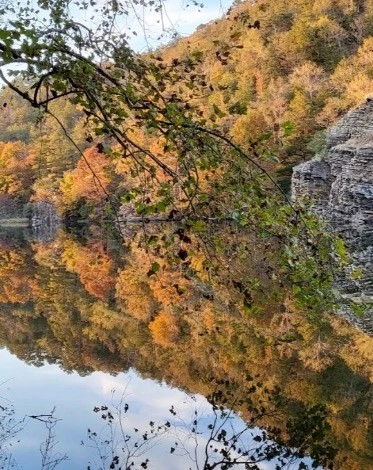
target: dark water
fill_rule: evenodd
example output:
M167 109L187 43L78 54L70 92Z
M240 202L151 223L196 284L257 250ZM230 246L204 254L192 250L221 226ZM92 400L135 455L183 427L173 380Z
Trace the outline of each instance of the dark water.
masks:
M97 229L84 239L60 230L55 240L44 242L20 233L3 236L0 246L0 346L2 433L0 446L5 469L11 459L16 467L28 469L53 468L52 464L42 466L40 448L47 436L46 417L52 410L56 445L50 455L70 458L56 466L61 469L100 468L125 468L122 437L129 434L132 447L147 430L151 439L134 458L136 469L148 458L148 468L161 469L205 468L205 449L218 408L218 426L223 423L233 435L249 424L250 429L242 438L241 446L248 446L254 459L261 460L258 447L276 442L289 444L294 454L300 446L307 455L329 454L321 462L333 462L336 469L373 469L372 404L372 340L340 320L310 322L286 299L278 297L274 286L268 285L268 292L252 300L222 273L214 278L203 269L207 253L179 234L180 243L168 257L152 243L144 244L141 235L132 235L127 244L108 237ZM278 457L262 461L257 468L271 469L282 462ZM119 425L118 409L126 404L130 405L122 417L123 435ZM300 460L295 458L287 468L299 468ZM121 459L119 465L109 467L117 453ZM108 406L114 416L110 424L106 408L100 406ZM234 413L226 420L225 409L233 408ZM8 429L15 429L14 437L7 439ZM212 448L210 462L217 462L216 454ZM167 238L176 232L174 228L162 235ZM151 241L159 235L160 227L150 237ZM168 422L167 430L156 428ZM313 460L307 457L304 462L310 466ZM221 449L222 441L213 444ZM261 438L264 429L268 434Z

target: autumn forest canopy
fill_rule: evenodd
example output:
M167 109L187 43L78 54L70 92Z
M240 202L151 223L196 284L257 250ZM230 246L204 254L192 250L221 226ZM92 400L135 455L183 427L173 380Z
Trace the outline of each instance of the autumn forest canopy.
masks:
M57 363L63 370L84 375L98 370L114 374L133 367L141 374L210 397L217 383L221 388L220 402L227 404L234 391L245 399L234 404L243 417L266 429L270 438L312 457L315 465L348 470L365 468L372 460L370 430L372 339L331 313L343 299L334 287L336 278L358 279L362 272L351 267L350 256L342 239L312 211L312 201L303 205L290 197L292 167L317 155L326 156L326 130L373 93L373 0L278 0L236 1L221 18L199 26L190 37L182 37L168 25L167 2L148 0L36 0L17 3L0 0L0 203L0 344L30 364ZM29 232L27 245L15 236L6 236L5 222L30 219L37 207L56 212L61 223L45 243ZM160 35L169 40L140 53L131 48L132 38L147 34L143 12L157 18ZM198 15L204 6L194 0L183 6ZM316 416L316 429L307 434L303 422ZM364 304L353 305L354 313L364 315ZM327 425L317 427L322 416Z

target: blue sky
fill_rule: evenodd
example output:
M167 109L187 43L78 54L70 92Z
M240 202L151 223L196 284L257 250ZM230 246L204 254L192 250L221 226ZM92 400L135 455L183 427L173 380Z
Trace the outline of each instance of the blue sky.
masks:
M167 43L171 38L174 31L183 36L191 34L199 25L207 23L223 16L235 0L196 0L203 5L202 9L193 5L193 0L163 0L164 8L161 14L152 10L148 7L142 7L140 4L135 7L133 2L123 3L132 4L132 8L136 8L136 13L131 14L118 20L117 29L121 31L130 32L130 44L135 50L140 51L155 47L161 43ZM79 21L88 25L93 31L97 28L102 20L101 16L94 15L92 8L82 9L78 9L73 3L69 8L75 20ZM161 34L163 30L169 31L160 42L158 38ZM98 5L102 6L106 4L107 0L98 0ZM36 7L36 0L27 0L29 2ZM20 0L20 4L26 4L26 0ZM136 31L137 35L132 35L131 30ZM42 19L43 12L40 16Z
M191 5L189 7L185 6L189 3L187 0L165 0L166 5L167 15L164 19L167 27L167 19L170 19L169 23L173 25L180 35L189 35L201 24L205 24L222 16L233 2L233 0L209 0L205 1L201 0L204 6L200 9ZM154 17L148 19L154 23Z
M119 21L118 25L119 29L129 31L129 27L136 31L137 36L133 36L130 43L133 48L140 51L151 47L155 47L160 43L157 40L163 29L177 31L180 35L185 36L190 34L201 24L205 24L222 16L232 4L234 0L197 0L203 4L203 8L194 7L191 0L164 0L165 8L163 14L152 11L148 8L139 6L137 8L137 18L134 14L128 16L128 18ZM82 18L84 22L90 23L90 14L87 10L86 18ZM167 42L171 35L166 35L162 42ZM79 15L85 16L83 12L79 12ZM97 17L97 25L100 20ZM94 30L94 20L92 26Z
M137 6L137 19L134 14L118 21L117 30L129 32L129 28L136 31L137 35L130 34L130 38L129 42L131 47L138 52L144 52L150 49L155 49L157 46L167 44L172 38L172 32L175 31L182 36L189 36L199 25L207 23L223 16L235 0L197 0L203 7L199 8L192 5L193 0L163 0L165 7L164 13L161 18L160 13L152 12L149 8ZM92 9L80 10L71 5L71 12L75 20L82 22L94 30L95 30L103 19L98 16L92 20ZM168 34L164 34L161 40L157 40L161 34L163 29L168 31ZM27 0L32 5L36 6L36 0ZM26 0L20 0L20 5L26 4ZM108 0L98 0L99 3L106 3ZM8 67L4 66L3 72L7 73ZM0 87L2 83L0 79Z

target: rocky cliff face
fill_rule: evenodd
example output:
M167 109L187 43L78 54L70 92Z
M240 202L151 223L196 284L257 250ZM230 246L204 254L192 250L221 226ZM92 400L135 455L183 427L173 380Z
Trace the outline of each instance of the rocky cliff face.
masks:
M294 168L292 183L292 198L298 201L310 201L314 210L329 221L332 229L340 233L343 237L351 255L351 265L337 281L336 286L345 300L337 312L368 333L373 334L373 99L368 99L366 103L349 113L336 125L330 129L327 137L325 157L317 156L312 160ZM358 304L367 304L368 308L363 316L357 316L349 305L348 301ZM353 279L348 275L353 271L361 274L358 279Z

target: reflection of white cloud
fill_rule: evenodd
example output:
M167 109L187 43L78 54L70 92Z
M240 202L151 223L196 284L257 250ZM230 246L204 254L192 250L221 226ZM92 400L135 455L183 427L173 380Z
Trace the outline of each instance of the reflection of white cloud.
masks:
M179 414L186 415L189 413L191 417L196 408L200 413L210 407L203 396L198 395L193 398L177 388L171 388L164 384L148 379L143 379L138 376L135 371L131 371L125 374L120 374L115 377L99 373L95 374L99 389L107 398L110 397L114 403L119 403L122 398L125 402L130 404L132 410L154 417L165 417L169 412L170 407L173 405Z
M132 378L128 377L128 382L124 382L122 374L118 376L111 376L106 374L98 373L97 378L99 388L102 394L107 396L111 394L114 389L117 393L117 394L121 394L125 392L128 387Z
M10 379L5 385L6 389L0 389L0 395L12 401L18 416L47 413L56 405L56 417L61 418L57 426L58 450L69 453L70 461L61 470L72 468L86 468L88 462L91 458L92 449L80 446L81 439L86 440L87 427L99 432L103 425L100 415L92 412L94 406L108 405L119 402L123 392L127 398L124 402L129 404L129 411L125 419L125 426L129 433L134 427L144 430L148 428L150 419L160 425L167 420L178 425L178 430L182 434L186 424L191 423L194 418L194 411L198 410L199 429L206 430L213 419L211 407L203 396L196 395L194 399L179 389L169 387L165 384L148 379L142 379L134 370L114 376L98 372L82 378L77 373L67 374L55 365L48 365L39 368L26 365L4 349L0 353L0 383ZM45 438L45 429L39 421L31 421L20 437L22 442L14 448L17 460L25 468L39 468L39 445ZM175 441L164 439L148 453L154 470L169 468L175 470L183 470L190 467L188 460L170 455L170 447ZM202 451L206 442L206 433L198 436L199 447ZM261 464L261 470L274 470L275 462ZM173 417L169 411L173 404L179 417ZM194 449L195 441L186 439L189 449ZM242 423L237 417L235 427L240 428ZM184 425L178 418L184 418ZM111 390L116 390L113 398Z

